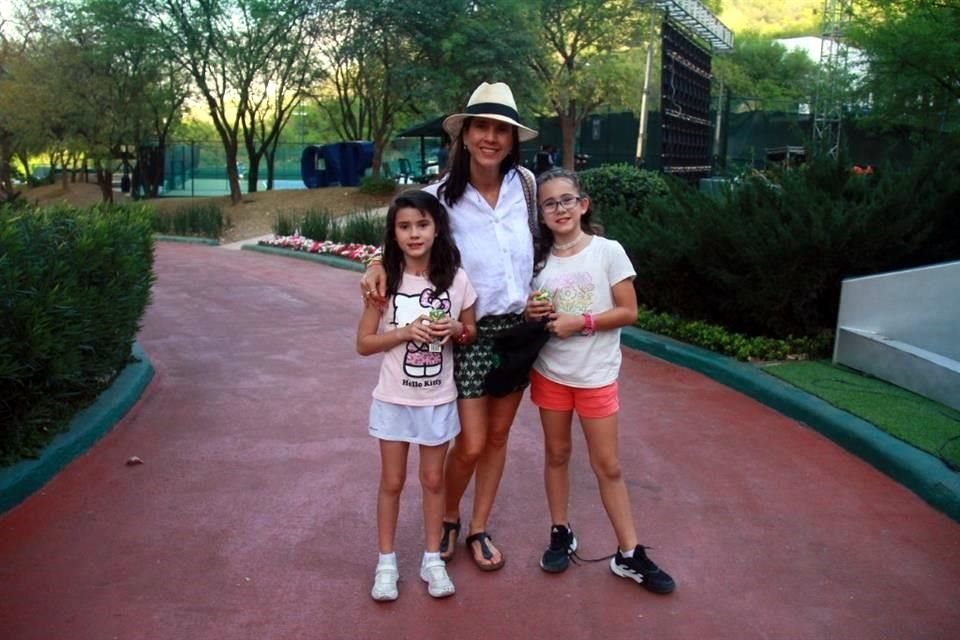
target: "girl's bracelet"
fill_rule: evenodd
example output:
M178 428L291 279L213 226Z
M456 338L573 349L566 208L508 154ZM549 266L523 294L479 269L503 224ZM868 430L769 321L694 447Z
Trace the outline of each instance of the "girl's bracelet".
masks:
M584 336L590 336L594 335L596 329L595 320L593 315L588 313L583 313L584 322L584 326L580 333Z

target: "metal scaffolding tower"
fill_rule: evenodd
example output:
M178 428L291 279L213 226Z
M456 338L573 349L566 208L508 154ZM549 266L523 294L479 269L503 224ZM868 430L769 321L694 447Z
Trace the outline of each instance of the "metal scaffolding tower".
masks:
M853 0L824 0L820 61L818 69L812 136L813 152L818 155L826 155L835 158L839 155L845 92L847 64L847 46L844 40L844 35L851 15Z

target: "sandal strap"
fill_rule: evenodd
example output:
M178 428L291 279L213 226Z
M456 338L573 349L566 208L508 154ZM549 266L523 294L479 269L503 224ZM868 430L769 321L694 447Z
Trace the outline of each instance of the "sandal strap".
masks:
M451 531L459 534L461 528L461 524L459 520L455 522L442 521L443 535L447 536Z
M451 547L450 534L452 531L453 535L453 544L455 544L462 526L459 519L455 522L442 521L442 534L439 552L444 553L449 552Z
M492 552L487 544L487 540L492 541L492 539L487 532L482 531L471 535L466 538L465 543L467 546L471 546L475 542L479 543L482 555L485 560L492 560L493 556Z

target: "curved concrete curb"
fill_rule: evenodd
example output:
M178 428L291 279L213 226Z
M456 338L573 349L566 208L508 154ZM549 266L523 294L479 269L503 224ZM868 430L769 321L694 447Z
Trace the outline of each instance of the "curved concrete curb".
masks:
M246 244L241 247L244 250L249 250L322 263L334 267L361 272L365 270L364 265L360 263L333 255L312 253L262 245Z
M152 378L154 371L153 366L138 344L134 342L132 354L136 360L127 365L110 386L99 395L93 404L77 413L71 421L67 431L58 435L46 446L37 459L25 460L14 465L0 470L0 513L12 508L42 486L67 464L86 450L117 423L136 402Z
M160 234L154 234L154 239L159 241L172 242L195 244L201 244L213 246L217 246L220 245L220 241L216 239L199 237L185 236L179 236Z
M956 521L960 523L960 474L953 472L937 458L893 437L872 424L761 371L754 366L630 326L622 331L621 341L624 345L701 373L809 426L874 466Z

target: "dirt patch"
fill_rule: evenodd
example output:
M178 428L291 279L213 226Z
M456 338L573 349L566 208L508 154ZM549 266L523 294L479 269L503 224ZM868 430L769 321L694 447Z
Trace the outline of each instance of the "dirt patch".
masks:
M334 216L383 207L389 203L391 196L374 196L361 193L354 187L329 187L316 189L264 191L245 195L242 202L232 206L229 196L182 198L162 198L143 202L159 212L172 212L181 207L196 204L215 204L219 206L227 219L227 226L221 239L225 243L234 242L271 233L273 224L278 213L299 213L312 209L324 209ZM79 207L88 207L101 202L100 190L95 184L83 183L69 183L65 189L60 184L37 187L24 191L22 195L29 202L41 205L64 203ZM115 202L131 202L126 195L114 192Z

